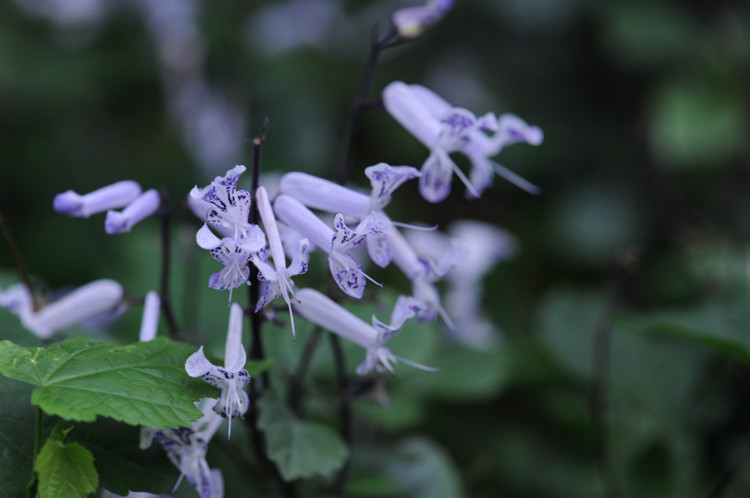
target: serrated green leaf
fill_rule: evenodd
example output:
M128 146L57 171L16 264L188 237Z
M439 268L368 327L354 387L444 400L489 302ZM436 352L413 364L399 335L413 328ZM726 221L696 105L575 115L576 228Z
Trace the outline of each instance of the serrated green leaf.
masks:
M279 400L268 394L260 400L260 413L258 425L266 437L269 458L276 463L283 478L287 481L315 476L328 476L342 467L348 456L348 448L338 434L322 424L298 420Z
M153 341L120 346L78 337L44 348L24 348L8 341L0 341L0 374L38 386L32 393L32 403L40 406L46 413L58 415L64 419L91 422L99 415L113 418L132 425L141 425L157 428L187 426L202 415L192 403L202 397L214 396L216 391L199 379L192 379L184 372L184 362L193 351L192 347L160 337Z
M31 476L33 455L36 408L29 404L29 399L32 389L29 385L6 378L0 376L0 434L0 496L5 497L23 496L27 493L26 486Z
M84 498L98 488L98 475L93 463L94 459L92 454L84 447L77 443L65 444L49 438L38 455L35 466L39 479L38 491L41 498Z

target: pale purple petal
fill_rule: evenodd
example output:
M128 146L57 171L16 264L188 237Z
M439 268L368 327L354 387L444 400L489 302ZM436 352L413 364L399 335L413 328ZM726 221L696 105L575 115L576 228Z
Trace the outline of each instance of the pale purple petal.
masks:
M47 305L29 317L26 326L39 336L45 338L50 336L57 331L82 322L112 309L122 301L124 292L122 286L115 281L103 279L89 283L67 294L56 301Z
M360 266L352 256L342 253L332 252L329 258L329 268L332 275L339 288L348 295L358 299L362 297L366 283L366 279Z
M156 338L160 312L161 301L158 293L154 291L149 291L145 298L140 329L139 336L139 341L146 342Z
M370 200L367 195L355 191L333 182L301 172L292 172L284 175L280 181L280 188L281 192L293 197L303 204L313 209L317 209L333 213L343 213L353 216L362 217L368 212Z
M54 209L61 213L78 217L88 217L93 214L113 209L118 209L127 205L141 193L141 187L137 182L126 180L109 185L84 195L80 195L71 190L57 195L53 202Z
M372 261L376 263L379 267L384 268L391 262L392 258L390 244L385 233L369 233L366 238L368 253Z
M105 229L106 233L111 234L127 232L136 224L147 217L155 213L160 208L161 200L159 193L153 188L139 195L121 212L113 211L108 211L105 223Z
M199 230L196 235L196 241L199 247L203 249L210 250L214 249L222 244L222 239L219 239L208 227L205 223Z
M379 164L365 168L365 175L371 180L372 190L370 197L370 210L381 210L390 202L392 193L401 185L408 180L419 177L420 173L417 169L407 166L391 166L385 163L379 163ZM345 211L335 211L338 212L347 212Z
M432 203L440 202L447 198L451 189L452 170L451 161L447 154L441 151L436 151L428 157L422 168L419 183L419 187L420 193L425 200Z

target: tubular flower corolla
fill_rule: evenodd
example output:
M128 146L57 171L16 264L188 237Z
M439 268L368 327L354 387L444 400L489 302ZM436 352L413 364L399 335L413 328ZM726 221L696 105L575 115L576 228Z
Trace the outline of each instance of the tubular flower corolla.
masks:
M510 114L505 114L498 120L492 112L478 118L468 110L454 107L432 91L420 85L409 85L398 81L390 84L383 90L383 103L390 114L426 146L430 149L430 154L421 169L420 190L423 197L430 202L440 202L448 196L453 172L457 175L466 186L468 197L478 197L491 183L495 172L530 193L539 193L537 187L488 158L498 154L504 146L519 142L539 145L543 139L543 133L538 127L527 125L522 119ZM454 152L463 152L472 162L470 177L466 177L449 156ZM490 137L486 132L493 133Z
M325 251L329 254L329 269L337 284L342 291L351 296L357 298L362 297L367 277L359 264L348 252L363 243L367 234L372 231L384 231L388 228L381 224L374 223L358 234L352 231L344 223L342 214L336 214L334 221L335 231L331 228L300 202L290 196L281 194L277 197L274 203L274 211L278 219L304 236L311 242Z
M292 276L307 272L307 263L305 259L310 245L307 239L299 240L298 250L289 267L287 267L281 239L276 221L266 189L262 186L257 189L256 197L259 212L264 225L269 244L270 253L273 260L274 266L272 267L259 256L254 257L253 262L259 270L259 278L261 282L261 295L256 308L256 312L278 297L283 296L289 310L293 336L296 338L290 295L294 296Z
M386 370L393 372L393 364L399 360L410 365L429 370L431 369L396 356L384 345L391 339L396 336L405 322L410 318L421 311L423 304L418 300L404 296L400 296L392 314L390 324L386 325L373 316L371 326L316 290L305 288L296 292L297 300L293 305L300 315L314 323L366 349L366 358L358 367L356 371L357 375L365 375L375 370L381 371Z
M125 180L106 186L84 195L79 194L71 190L56 195L53 202L55 211L72 216L88 218L90 215L109 210L125 207L141 194L142 189L136 181Z

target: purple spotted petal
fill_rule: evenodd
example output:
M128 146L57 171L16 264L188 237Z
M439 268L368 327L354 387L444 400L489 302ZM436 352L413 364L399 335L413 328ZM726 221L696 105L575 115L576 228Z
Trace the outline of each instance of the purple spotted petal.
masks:
M417 169L407 166L394 167L383 162L365 169L366 176L370 179L372 187L370 206L372 210L381 210L390 202L392 193L402 184L410 179L417 178L420 174Z
M332 252L329 258L329 268L334 279L341 290L350 296L360 299L363 294L366 280L362 271L361 267L353 257L347 254Z
M391 248L386 234L382 233L371 233L366 236L368 253L372 261L380 267L385 268L391 262L392 258Z
M445 152L439 150L432 153L425 162L421 171L422 175L419 182L419 189L423 198L429 202L434 203L440 202L445 199L449 195L451 188L452 170L451 166L452 162Z

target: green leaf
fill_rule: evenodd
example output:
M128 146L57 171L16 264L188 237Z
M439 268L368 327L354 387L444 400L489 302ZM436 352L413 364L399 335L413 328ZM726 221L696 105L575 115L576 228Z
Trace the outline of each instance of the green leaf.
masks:
M750 309L747 305L749 294L745 291L728 296L708 300L689 308L660 311L630 320L627 324L634 328L674 337L695 343L731 357L746 364L750 364L750 336L746 333L750 325Z
M39 479L39 485L38 489L40 498L84 498L98 488L98 475L93 463L94 459L91 453L78 443L64 444L49 438L39 453L35 466Z
M0 496L5 497L23 496L27 493L26 486L31 476L32 469L36 408L28 403L32 388L26 384L2 377L0 377L0 431Z
M415 498L451 498L464 495L460 481L459 472L443 450L433 442L424 438L414 437L403 441L395 450L387 462L384 470L388 476L403 484L409 491L403 495Z
M87 422L94 421L98 415L110 417L132 425L141 425L157 428L187 426L202 415L192 403L202 397L216 395L215 390L199 379L191 379L184 371L185 359L194 351L191 346L160 337L153 341L122 346L76 337L46 348L23 348L9 341L0 341L0 374L38 386L32 393L31 402L41 407L46 413L58 415L62 418Z
M560 288L549 292L542 303L537 327L541 338L550 348L552 353L560 363L574 374L586 379L590 378L593 368L594 337L596 327L604 313L605 303L604 298L600 292L567 288Z
M269 393L260 400L260 414L257 424L266 436L269 458L276 463L283 478L287 481L315 476L328 476L342 467L348 456L348 448L339 435L329 428L321 424L299 420L277 399Z

